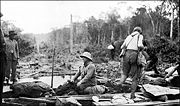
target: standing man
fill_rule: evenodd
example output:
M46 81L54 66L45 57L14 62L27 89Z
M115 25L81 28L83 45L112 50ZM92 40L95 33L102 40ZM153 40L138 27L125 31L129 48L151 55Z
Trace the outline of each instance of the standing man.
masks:
M16 76L16 68L18 63L19 55L19 50L17 41L14 39L14 36L18 34L14 32L16 31L9 31L9 37L10 38L6 39L5 43L6 41L6 47L7 63L7 67L5 73L5 77L7 78L6 80L8 84L9 82L9 78L13 83L13 85L16 81L17 83ZM10 78L10 70L12 70L11 79Z
M1 92L0 93L0 106L2 104L2 100L3 86L4 78L4 74L6 67L6 61L5 46L4 34L1 28L0 33L0 82L1 82L0 86L1 84L0 88ZM0 13L0 17L4 16L2 14L2 13Z
M141 70L140 69L137 63L137 61L138 51L139 51L143 50L144 46L143 45L143 40L142 29L139 27L135 27L132 33L128 36L127 37L121 47L121 49L126 48L126 51L124 56L123 57L123 69L120 82L117 84L121 84L124 83L127 78L127 77L131 77L132 78L131 93L131 99L134 99L135 97L135 92L137 87L138 81L138 79L140 75Z

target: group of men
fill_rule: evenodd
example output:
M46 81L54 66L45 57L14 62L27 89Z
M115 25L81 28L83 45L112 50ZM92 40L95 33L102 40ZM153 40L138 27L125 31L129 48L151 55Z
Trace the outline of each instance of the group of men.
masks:
M121 42L109 47L109 48L113 50L115 46L117 49L122 49L126 48L126 53L122 56L123 60L123 68L120 82L116 84L123 84L128 77L132 77L131 95L131 99L135 98L135 93L138 83L138 78L140 77L141 71L142 66L137 65L137 59L139 51L143 51L145 48L143 44L143 40L142 29L139 27L135 27L133 31L130 35L128 35L124 42ZM18 43L14 40L14 36L18 34L14 32L16 31L9 31L9 38L5 39L4 38L2 30L1 30L0 55L1 74L0 75L5 75L5 77L8 84L9 80L11 80L14 84L16 81L16 67L18 63L19 55ZM97 85L96 74L96 68L93 62L93 59L90 52L88 51L84 51L84 53L80 56L83 60L84 64L79 70L74 77L70 82L76 83L77 86L80 91L86 91L84 92L89 93L91 92L87 90L87 88L96 86ZM4 76L0 76L2 84L3 85ZM158 73L156 67L152 65L153 69L155 69L155 72ZM10 70L12 70L12 74L10 79ZM120 45L122 46L116 47L116 45ZM80 80L78 80L78 77L80 77ZM168 76L165 77L169 77L169 74ZM114 53L114 52L115 51L111 52Z
M155 74L160 74L158 70L157 69L158 57L157 57L155 52L154 51L151 47L147 45L147 43L144 39L142 33L142 29L139 27L135 27L132 33L129 35L127 37L124 41L116 41L112 43L112 44L108 46L108 49L110 49L111 58L114 59L116 52L119 56L120 51L124 48L126 48L126 51L124 56L122 56L123 60L123 68L120 82L117 84L121 84L124 83L127 77L131 77L132 79L131 94L131 98L135 98L135 92L137 85L142 73L142 71L148 71L153 70ZM170 83L169 84L173 86L180 87L180 84L176 84L180 81L180 62L178 59L176 65L177 66L171 66L173 67L172 69L163 79ZM144 66L143 67L137 64L137 59L139 51L140 52L142 52L146 60L146 65ZM173 77L171 80L167 80L167 78L171 76L176 70L178 72L178 76Z
M124 56L123 57L123 69L120 82L118 83L120 84L124 83L127 77L132 77L133 81L132 86L131 98L135 98L135 91L137 86L139 74L140 72L137 63L137 58L138 52L139 50L143 50L144 46L143 45L143 40L142 29L139 27L135 27L132 33L126 38L121 47L121 49L126 48L126 52ZM1 51L1 55L3 55L4 59L6 62L0 63L4 65L3 70L4 72L5 70L5 78L8 84L9 80L11 80L14 84L16 81L16 67L18 63L19 55L19 53L18 44L16 40L14 40L14 36L18 34L15 33L15 31L9 31L9 38L8 38L4 40L4 38L2 30L1 31L1 45L3 49ZM92 60L93 60L91 55L90 52L84 52L81 56L84 62L84 66L79 69L79 70L71 81L72 82L76 82L79 89L83 91L84 90L88 87L92 87L97 85L96 76L96 70L95 65L94 65ZM10 79L10 71L12 68L12 74ZM81 77L79 81L78 81L77 83L77 78L80 76Z
M117 48L122 50L122 49L126 48L126 50L125 54L121 57L123 60L123 67L120 80L117 84L116 82L117 85L123 84L128 77L130 77L132 80L131 90L131 94L130 98L133 99L135 98L135 92L143 71L144 69L147 70L154 70L155 74L159 74L159 73L156 67L158 60L157 56L153 53L148 53L146 45L143 41L144 37L142 34L142 29L139 27L135 27L132 33L129 35L127 37L124 41L125 42L120 42L116 44L112 45L111 45L107 48L112 50L116 48L117 50ZM76 74L72 81L73 82L78 78L76 77L81 76L81 80L77 83L77 87L78 85L82 91L86 89L87 87L96 85L96 81L95 72L96 70L94 64L93 64L91 55L88 50L88 52L84 52L84 54L80 57L82 57L84 61L84 65L82 70L81 68ZM147 64L144 66L140 65L137 61L138 55L141 51L146 60ZM175 69L171 72L165 76L164 80L177 70L179 75L180 67L179 62L178 62ZM174 78L175 81L180 78L179 76ZM113 46L116 45L118 46Z
M116 83L119 84L123 84L127 78L127 77L131 77L133 79L132 83L131 92L131 97L132 99L135 98L135 92L137 87L138 81L138 79L140 75L141 70L137 64L137 57L139 49L141 52L144 48L143 44L143 40L142 29L139 27L135 27L132 34L129 35L125 40L121 46L121 49L126 48L126 51L124 56L123 57L123 69L120 82ZM82 57L84 62L84 66L78 71L74 77L71 82L75 82L78 77L81 76L80 80L81 81L77 82L77 86L83 91L84 90L88 87L91 87L96 86L96 72L95 65L93 64L91 55L89 52L85 52L80 56Z
M17 34L14 30L9 31L8 38L6 38L4 37L4 33L1 27L0 38L0 68L1 74L0 72L1 77L0 75L1 81L1 92L2 92L4 81L5 79L9 85L9 81L12 81L13 85L16 81L17 83L16 76L16 67L18 63L19 55L19 51L18 44L16 40L14 38ZM1 12L0 14L1 18L3 15Z

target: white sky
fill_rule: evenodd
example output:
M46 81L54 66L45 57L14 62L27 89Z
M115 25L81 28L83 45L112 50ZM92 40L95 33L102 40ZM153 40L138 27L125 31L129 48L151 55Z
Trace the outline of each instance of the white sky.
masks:
M153 8L158 4L158 2L152 1L144 1L146 2L138 1L125 1L126 3L120 3L124 1L2 1L1 2L1 11L3 14L2 20L8 20L13 23L18 27L22 28L23 29L23 33L36 33L34 34L41 33L45 33L49 32L54 28L59 28L70 25L70 14L74 15L73 16L73 21L82 21L89 18L89 17L94 16L99 19L102 12L106 13L110 11L114 8L116 7L119 9L118 11L122 18L129 16L132 10L133 11L139 6L144 4ZM132 8L131 11L127 11L127 8L132 5L133 9Z

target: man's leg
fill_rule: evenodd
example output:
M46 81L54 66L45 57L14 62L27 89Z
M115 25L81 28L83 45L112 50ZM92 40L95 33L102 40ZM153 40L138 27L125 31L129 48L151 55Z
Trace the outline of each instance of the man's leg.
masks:
M131 92L131 98L130 96L131 99L135 98L135 93L137 86L138 82L138 78L140 74L141 71L138 65L137 64L137 52L134 52L134 50L130 56L130 70L129 75L132 79Z
M111 59L114 60L115 54L115 50L114 49L110 51L111 53Z
M12 64L12 71L11 80L13 81L13 85L16 81L17 83L16 77L16 73L17 61L13 61Z
M137 88L138 82L138 76L137 75L135 76L134 77L132 81L131 90L131 94L130 98L133 99L135 98L135 92Z
M120 80L117 84L117 85L122 84L124 83L127 78L131 67L128 61L128 57L125 56L123 59L123 68L121 72L121 76Z
M7 66L5 72L5 76L7 79L6 80L8 85L10 78L10 70L12 65L11 61L7 61Z

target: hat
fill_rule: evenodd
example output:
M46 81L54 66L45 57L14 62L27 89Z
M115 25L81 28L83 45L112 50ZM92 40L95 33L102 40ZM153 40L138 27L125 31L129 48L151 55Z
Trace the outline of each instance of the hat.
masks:
M90 53L89 52L85 52L79 57L84 57L90 59L92 62L92 57Z
M16 31L9 31L9 35L16 35L18 34L14 32Z
M142 31L141 27L136 27L133 29L133 33L135 31L139 31L137 32L142 33Z
M113 45L110 45L106 48L111 50L114 49Z

